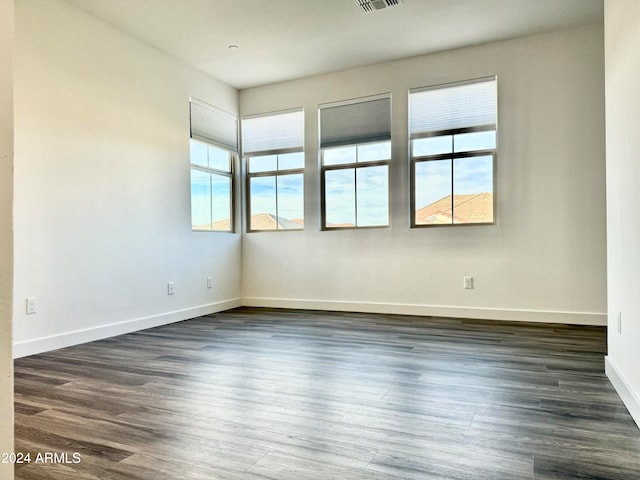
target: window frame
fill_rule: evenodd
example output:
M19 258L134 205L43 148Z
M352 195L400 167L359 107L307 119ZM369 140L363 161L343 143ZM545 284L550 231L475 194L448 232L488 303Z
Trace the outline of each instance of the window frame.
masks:
M300 228L253 229L252 224L251 201L251 179L263 177L275 177L275 200L276 208L275 217L279 219L278 210L278 177L298 174L302 174L303 182L302 200L303 202L303 214L306 201L304 190L304 173L305 168L304 161L304 147L289 148L268 150L252 152L244 155L246 174L245 176L246 228L247 233L266 232L295 231L305 230L305 223L301 224ZM251 159L257 157L272 156L276 155L276 169L257 172L252 173L250 167ZM303 153L303 164L301 168L279 170L279 156L291 153ZM278 225L276 220L276 227Z
M237 179L236 171L238 159L238 153L239 127L237 114L233 114L194 97L189 97L189 175L191 218L191 232L213 232L236 233L236 197ZM229 216L229 230L215 230L213 216L213 185L210 185L209 201L211 210L210 221L211 229L195 229L193 210L194 201L193 188L193 169L212 175L222 175L229 178L229 205L230 209ZM225 171L211 167L209 160L210 148L222 150L228 154L229 164L229 170ZM194 142L204 145L207 150L207 165L193 163Z
M364 142L326 147L320 149L320 175L321 215L321 231L346 230L391 228L391 175L392 143L391 138L387 140L376 140L369 142ZM372 225L358 226L358 187L357 174L358 168L374 167L375 166L387 166L387 223L383 225ZM333 227L327 225L326 199L326 172L337 170L349 170L354 169L354 196L355 222L354 226L337 226ZM359 147L365 145L380 144L382 143L389 143L390 154L388 159L358 162ZM337 149L347 147L355 147L356 153L355 162L341 164L325 165L324 157L327 150Z
M229 233L236 233L235 225L236 213L236 201L235 197L236 185L236 178L235 174L237 157L237 153L221 146L201 139L192 137L190 140L190 150L192 142L197 142L206 146L208 151L209 147L213 147L226 152L229 159L229 170L225 171L219 169L192 163L190 154L190 175L193 170L228 178L230 186L229 198L230 212L229 220L230 224L229 230L217 230L213 228L214 223L213 216L213 208L211 219L211 229L200 229L194 228L193 221L193 213L191 213L192 232L206 232ZM210 202L212 205L213 197L213 188L210 194ZM193 194L191 191L190 196L191 205L193 205ZM190 211L193 212L193 206Z
M411 134L411 123L408 128L409 138L410 202L410 228L459 227L497 225L497 180L498 154L497 87L497 76L487 77L432 86L425 89L447 88L460 85L467 85L482 82L494 81L496 86L496 123L467 127L429 131ZM492 222L477 222L455 223L455 192L454 187L455 177L454 160L458 159L490 156L492 159ZM452 223L422 224L416 223L416 165L423 162L449 160L451 164L451 207ZM469 133L483 132L484 131L495 131L495 147L488 149L469 150L455 151L455 140L457 135ZM414 147L414 141L426 138L440 137L441 136L451 136L451 152L417 156L413 154ZM409 104L411 93L410 89L409 94ZM419 92L424 89L415 89Z
M306 165L305 146L305 111L303 107L297 107L284 110L253 114L243 116L241 125L244 132L242 139L242 161L245 191L244 195L245 231L249 233L264 232L297 231L304 230L305 226L304 220L306 200L305 195L305 169ZM278 220L279 216L278 193L278 177L296 174L302 174L302 223L299 228L280 228ZM274 197L275 203L276 229L257 229L252 227L251 192L251 179L256 178L274 176L275 188ZM255 172L251 172L251 158L263 157L276 155L276 169ZM302 162L301 167L279 170L280 156L292 153L302 153ZM267 124L261 126L260 120L267 120ZM252 123L255 119L258 123Z
M318 159L320 174L320 231L383 228L391 228L391 184L393 152L392 125L392 92L384 92L371 95L331 102L318 105ZM387 171L386 176L387 190L386 223L377 225L358 225L358 169L377 166L385 166ZM327 171L354 170L354 214L352 226L332 226L327 223ZM388 157L381 160L359 161L360 148L367 145L381 144L388 143L389 149ZM353 162L327 165L324 160L326 152L334 149L354 147L356 151Z

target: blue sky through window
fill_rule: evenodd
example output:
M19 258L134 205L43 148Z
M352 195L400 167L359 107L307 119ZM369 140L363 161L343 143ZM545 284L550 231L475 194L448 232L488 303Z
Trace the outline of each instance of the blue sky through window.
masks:
M451 194L452 164L451 160L447 159L419 162L415 166L415 207L419 209ZM480 156L455 159L453 163L453 186L455 195L477 194L486 192L493 193L493 156Z

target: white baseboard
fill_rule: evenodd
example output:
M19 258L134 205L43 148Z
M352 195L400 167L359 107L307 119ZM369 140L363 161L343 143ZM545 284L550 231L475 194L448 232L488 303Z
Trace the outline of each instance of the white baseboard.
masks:
M631 387L609 356L605 356L605 373L637 425L640 429L640 397Z
M129 320L127 321L68 332L52 336L39 338L13 344L13 357L17 358L93 341L141 330L185 320L242 306L242 302L240 298L233 299L167 313Z
M241 306L307 309L370 313L385 313L392 314L499 320L594 325L606 325L606 314L592 313L479 308L447 306L369 302L355 302L324 300L246 297L228 300L182 310L105 325L14 343L13 356L17 358L93 341L176 322Z
M495 320L537 322L603 326L607 326L607 313L549 311L468 307L429 305L388 303L298 299L252 297L243 297L242 306L280 308L309 309L339 311L349 311L367 313L382 313L407 315L430 316Z

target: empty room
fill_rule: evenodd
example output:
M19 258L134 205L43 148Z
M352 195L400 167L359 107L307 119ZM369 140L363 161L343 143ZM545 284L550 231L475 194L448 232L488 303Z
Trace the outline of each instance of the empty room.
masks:
M422 480L640 480L640 259L639 184L640 114L640 1L625 0L0 0L0 480L323 479Z

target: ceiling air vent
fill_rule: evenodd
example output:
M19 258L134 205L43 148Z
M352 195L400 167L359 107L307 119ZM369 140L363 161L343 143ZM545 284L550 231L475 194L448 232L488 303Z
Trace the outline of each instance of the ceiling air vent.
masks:
M402 5L402 0L354 0L354 3L365 13L369 13L391 7Z

